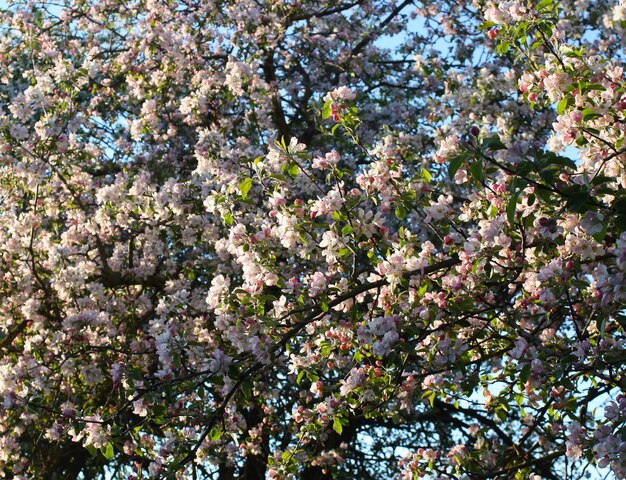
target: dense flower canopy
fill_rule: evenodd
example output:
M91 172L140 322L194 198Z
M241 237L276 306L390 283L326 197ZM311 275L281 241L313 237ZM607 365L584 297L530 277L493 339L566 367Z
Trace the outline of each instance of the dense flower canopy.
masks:
M67 0L2 3L0 16L0 476L18 479L94 478L263 479L561 479L600 474L626 479L626 86L623 69L626 43L626 4L622 1L525 1L312 0Z

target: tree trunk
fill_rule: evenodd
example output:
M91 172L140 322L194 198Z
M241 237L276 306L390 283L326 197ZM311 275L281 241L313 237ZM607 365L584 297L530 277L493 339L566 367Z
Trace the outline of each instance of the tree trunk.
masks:
M349 443L353 441L356 436L357 430L363 423L363 418L357 419L353 417L349 419L349 423L343 427L341 435L331 428L327 433L328 436L325 442L319 444L315 450L314 454L318 454L324 451L332 450L338 448L343 443ZM332 468L325 468L318 466L308 466L302 471L301 480L333 480Z
M239 480L265 480L265 476L267 467L269 443L269 438L265 435L263 435L260 448L260 453L257 455L247 455ZM255 427L262 423L263 418L261 409L255 405L243 414L249 429Z

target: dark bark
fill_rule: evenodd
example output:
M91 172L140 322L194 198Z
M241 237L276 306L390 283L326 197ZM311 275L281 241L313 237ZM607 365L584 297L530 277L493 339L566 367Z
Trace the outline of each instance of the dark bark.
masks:
M218 480L234 480L235 478L235 469L233 465L225 464L220 464L218 474Z
M78 478L81 473L85 479L98 478L102 472L102 464L99 458L94 457L80 444L71 442L59 445L55 448L50 445L40 445L42 456L41 460L38 461L43 468L38 478L42 480L59 480L63 479Z
M289 128L287 124L285 114L276 82L277 79L274 62L274 51L269 51L263 62L263 71L265 80L273 90L271 102L272 104L272 118L274 121L278 134L278 138L285 138L287 141L291 137Z
M268 459L269 440L267 436L263 435L260 448L260 453L257 455L247 455L241 474L239 476L239 480L264 480L266 472ZM244 416L248 429L253 428L262 423L263 417L263 413L259 406L255 406L244 412Z
M336 449L344 442L349 444L355 439L358 429L364 424L364 420L361 416L360 418L351 417L347 425L343 426L341 434L339 434L331 428L327 432L327 437L325 441L318 444L313 453L318 454L324 451ZM333 475L331 469L325 469L319 466L308 466L303 470L300 478L303 480L333 480Z

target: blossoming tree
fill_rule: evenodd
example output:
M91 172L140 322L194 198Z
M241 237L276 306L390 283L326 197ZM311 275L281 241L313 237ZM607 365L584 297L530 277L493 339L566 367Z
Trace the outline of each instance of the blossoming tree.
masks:
M0 12L0 464L0 474L14 479L101 478L327 479L334 478L549 479L580 478L593 470L626 479L625 311L626 287L626 87L623 74L626 4L610 1L475 2L254 0L67 0L57 2L8 2Z

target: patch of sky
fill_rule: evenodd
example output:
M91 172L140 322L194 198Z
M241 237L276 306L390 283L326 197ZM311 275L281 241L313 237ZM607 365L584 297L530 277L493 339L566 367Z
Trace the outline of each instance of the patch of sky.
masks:
M428 32L426 25L426 19L422 17L408 17L406 26L402 31L395 33L386 33L380 36L374 43L377 47L389 50L394 57L400 56L400 48L408 43L413 35L418 35L427 38ZM448 53L452 48L452 44L444 38L438 38L431 45L431 49L437 50L441 53Z

